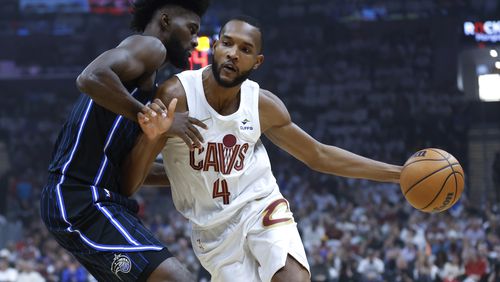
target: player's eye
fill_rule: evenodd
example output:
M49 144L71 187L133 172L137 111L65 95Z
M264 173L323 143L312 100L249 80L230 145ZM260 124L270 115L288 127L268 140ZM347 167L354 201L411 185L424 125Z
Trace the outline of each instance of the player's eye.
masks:
M198 26L194 24L190 24L189 23L188 28L191 34L197 34L198 30Z

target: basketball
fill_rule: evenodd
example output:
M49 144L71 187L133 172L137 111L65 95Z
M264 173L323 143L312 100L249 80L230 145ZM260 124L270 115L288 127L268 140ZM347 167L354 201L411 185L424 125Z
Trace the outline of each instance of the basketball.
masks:
M464 173L462 168L456 158L444 150L432 148L428 148L419 151L412 155L405 163L400 177L400 186L403 194L407 201L415 208L421 211L431 213L444 211L453 206L459 199L462 193L464 185Z

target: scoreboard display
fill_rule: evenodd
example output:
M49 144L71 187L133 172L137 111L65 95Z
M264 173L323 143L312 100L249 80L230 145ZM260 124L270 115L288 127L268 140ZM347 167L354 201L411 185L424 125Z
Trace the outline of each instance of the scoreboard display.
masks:
M210 64L211 46L216 39L218 35L216 34L210 36L205 35L203 36L199 36L198 41L198 45L194 51L193 50L192 55L190 58L190 69L197 69L202 68Z

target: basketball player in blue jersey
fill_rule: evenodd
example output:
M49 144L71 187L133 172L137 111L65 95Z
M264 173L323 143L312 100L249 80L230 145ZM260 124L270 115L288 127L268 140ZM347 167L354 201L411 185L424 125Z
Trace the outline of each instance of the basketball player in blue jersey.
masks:
M260 87L257 83L248 79L249 74L263 63L261 32L258 23L249 18L235 18L224 25L220 33L220 39L213 44L213 64L200 70L183 72L162 84L156 96L166 103L177 98L177 111L189 110L190 115L206 122L209 129L200 131L204 141L201 148L190 150L180 139L163 136L156 138L159 145L150 146L148 152L136 157L134 171L149 168L140 160L151 159L163 149L164 164L170 183L175 206L192 224L192 243L194 251L202 264L211 274L213 281L310 281L309 266L298 231L287 201L282 196L271 170L270 161L260 139L262 133L273 143L316 171L340 176L398 183L402 167L369 159L333 146L320 143L292 122L286 107L276 95ZM159 134L165 126L160 118L151 117L146 121L141 119L140 124L144 129L157 126ZM133 191L136 187L124 183L125 188Z
M122 188L122 171L127 169L127 158L135 143L148 142L147 134L142 134L137 121L137 114L142 113L154 117L156 112L167 124L168 134L179 136L190 147L200 146L201 137L195 126L205 126L200 121L188 117L187 113L173 114L175 102L171 105L168 117L165 108L161 108L154 102L148 106L156 91L156 70L169 63L179 68L187 68L191 51L196 47L200 21L209 4L208 0L138 0L133 3L133 16L132 27L141 33L124 39L116 48L104 52L86 67L77 80L77 84L82 93L59 134L49 168L48 182L42 191L41 202L41 216L45 224L61 246L67 250L99 281L192 281L192 276L167 249L137 218L138 205L136 201L128 198L130 194ZM169 184L161 165L144 174L145 184Z

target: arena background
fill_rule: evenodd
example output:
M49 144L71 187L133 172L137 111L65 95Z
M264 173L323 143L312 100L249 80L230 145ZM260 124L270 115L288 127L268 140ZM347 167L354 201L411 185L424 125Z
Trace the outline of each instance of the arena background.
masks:
M295 214L311 266L313 281L500 281L500 57L500 2L496 0L213 0L213 4L202 22L200 50L192 56L193 69L210 62L209 48L224 20L234 15L245 14L258 18L263 24L265 64L251 77L263 87L276 93L287 105L294 121L317 139L381 161L402 164L413 152L426 147L442 148L457 157L466 171L466 186L462 198L451 210L438 214L425 214L417 211L404 202L398 185L348 179L315 173L265 140L277 179ZM57 133L78 94L75 84L76 75L98 54L112 47L129 34L129 0L1 0L0 10L0 281L93 281L71 256L59 247L49 235L40 220L38 198L45 181L48 162ZM168 189L145 188L135 197L141 202L141 218L191 270L200 273L199 281L207 281L191 249L188 224L173 208ZM177 70L167 69L161 73L162 78L170 77Z

